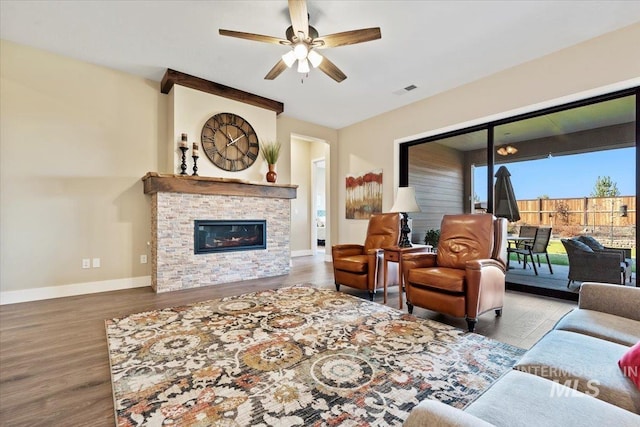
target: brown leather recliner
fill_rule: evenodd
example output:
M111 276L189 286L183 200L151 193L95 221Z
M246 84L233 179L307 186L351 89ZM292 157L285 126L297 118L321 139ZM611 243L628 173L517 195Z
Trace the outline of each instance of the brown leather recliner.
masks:
M458 317L465 317L470 333L474 330L478 315L493 309L499 317L502 311L505 288L507 245L507 221L503 218L496 219L492 214L464 214L460 215L444 215L441 225L441 234L436 254L415 253L403 254L403 270L406 287L406 299L410 314L416 306Z
M339 292L340 284L368 291L370 299L372 300L378 286L382 286L383 276L378 272L382 270L382 247L397 246L400 233L400 215L396 213L387 213L383 214L374 214L370 218L364 245L356 244L340 244L332 246L332 252L335 286ZM388 271L388 277L395 272Z

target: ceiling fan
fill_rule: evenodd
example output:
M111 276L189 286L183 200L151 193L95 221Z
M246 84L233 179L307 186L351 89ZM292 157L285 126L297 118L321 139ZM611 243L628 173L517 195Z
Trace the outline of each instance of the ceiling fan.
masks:
M265 79L272 80L279 76L284 70L291 66L297 61L297 71L301 73L308 73L311 66L319 69L337 82L343 81L347 77L339 68L323 55L319 54L317 50L365 42L381 38L381 32L379 27L354 30L322 36L320 36L315 28L309 25L306 0L288 0L289 13L292 25L286 29L286 39L256 34L222 29L218 30L220 35L262 42L290 46L290 51L286 53L266 75Z

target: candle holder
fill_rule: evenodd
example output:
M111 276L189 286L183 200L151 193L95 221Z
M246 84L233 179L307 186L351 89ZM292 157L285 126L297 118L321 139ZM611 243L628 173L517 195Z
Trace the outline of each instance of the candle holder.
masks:
M192 176L198 176L197 172L198 168L197 165L197 161L199 157L198 155L194 155L192 156L193 160L193 171Z
M185 154L188 149L188 147L185 147L181 146L179 147L182 152L181 172L180 175L187 175L186 169L187 171L186 158L186 154Z

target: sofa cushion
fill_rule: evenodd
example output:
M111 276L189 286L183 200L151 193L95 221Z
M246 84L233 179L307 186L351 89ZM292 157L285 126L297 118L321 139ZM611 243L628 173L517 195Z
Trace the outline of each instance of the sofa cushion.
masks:
M365 254L361 255L356 255L348 256L332 260L336 269L341 270L347 271L355 273L366 273L368 270L368 256Z
M463 293L465 290L465 283L466 271L462 269L439 267L431 268L418 268L409 270L408 277L409 282L417 286L425 286L450 292Z
M574 238L573 239L569 239L567 240L568 244L574 246L575 248L585 252L594 252L592 248L586 244L581 241Z
M492 425L466 412L448 405L436 400L426 399L413 408L403 424L404 427L423 427L427 426L438 427L491 427Z
M590 236L580 235L577 239L588 246L593 250L602 250L606 248L599 242L594 238Z
M575 332L603 339L609 341L627 346L631 346L640 340L640 321L635 320L598 311L583 309L577 309L569 313L565 316L556 324L555 329Z
M640 415L640 392L619 368L617 362L627 351L629 347L581 334L560 330L552 330L527 352L516 365L515 369L567 385L581 392Z
M638 389L640 389L640 341L637 343L626 352L618 362L619 367L620 367L625 375L631 379Z
M497 426L521 427L540 426L609 426L615 420L615 426L639 426L640 416L557 383L519 371L510 371L464 410L468 413Z

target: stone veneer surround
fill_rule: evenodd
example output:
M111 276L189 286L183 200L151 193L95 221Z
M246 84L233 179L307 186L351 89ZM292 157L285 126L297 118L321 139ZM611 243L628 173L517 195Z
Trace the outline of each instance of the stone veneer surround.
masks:
M145 192L151 195L152 261L152 286L158 293L238 281L288 274L290 270L290 197L195 194L160 190L148 191L145 180ZM194 223L195 219L216 220L265 219L267 229L267 250L234 251L194 255ZM181 176L175 180L185 180ZM202 184L202 179L197 183Z

